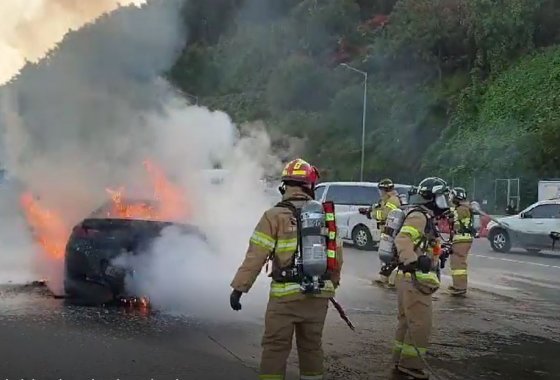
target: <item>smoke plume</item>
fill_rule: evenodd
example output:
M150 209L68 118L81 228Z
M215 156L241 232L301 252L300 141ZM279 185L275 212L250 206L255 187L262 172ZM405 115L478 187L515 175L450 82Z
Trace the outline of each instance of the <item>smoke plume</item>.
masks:
M45 207L61 216L68 229L107 199L106 189L124 185L131 194L143 196L148 183L141 163L148 158L158 163L175 183L186 189L185 196L191 208L191 219L184 221L199 226L208 238L208 243L178 236L173 230L165 231L148 254L132 258L121 257L140 274L129 286L148 295L157 307L182 311L198 301L199 312L206 312L202 298L226 305L230 281L245 252L248 239L263 210L271 204L271 197L266 194L259 180L266 171L278 170L278 161L270 155L270 140L258 125L249 126L242 136L227 114L189 105L160 75L170 67L185 44L185 33L179 18L181 1L153 0L140 7L123 7L66 36L61 44L39 63L27 65L15 80L0 89L0 128L2 132L3 160L9 173L16 178L21 187L31 191ZM226 170L223 185L212 185L206 172L217 164ZM16 248L27 252L38 248L30 241ZM68 4L72 2L59 0L45 3ZM91 6L91 15L103 8ZM50 281L60 286L60 277ZM9 218L4 217L2 224L10 224ZM41 24L37 20L36 29L41 30ZM15 250L2 255L16 255ZM60 270L62 261L54 265ZM5 256L0 263L9 262Z

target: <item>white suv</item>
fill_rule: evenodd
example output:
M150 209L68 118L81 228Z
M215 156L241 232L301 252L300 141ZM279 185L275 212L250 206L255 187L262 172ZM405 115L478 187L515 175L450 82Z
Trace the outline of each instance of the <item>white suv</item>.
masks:
M553 240L550 235L553 232L560 232L560 199L548 200L538 202L530 206L517 215L500 218L498 220L501 224L494 222L488 223L488 239L494 251L501 252L509 252L511 248L522 248L528 251L537 253L541 250L551 249Z
M371 220L358 212L359 208L371 206L380 201L380 193L377 187L378 182L327 182L318 184L315 191L316 199L321 202L328 201L333 201L335 204L335 210L338 230L341 238L346 242L353 243L356 248L364 250L372 250L378 243L380 239L380 233L375 220ZM411 186L395 184L395 189L399 194L402 200L408 200L408 191Z

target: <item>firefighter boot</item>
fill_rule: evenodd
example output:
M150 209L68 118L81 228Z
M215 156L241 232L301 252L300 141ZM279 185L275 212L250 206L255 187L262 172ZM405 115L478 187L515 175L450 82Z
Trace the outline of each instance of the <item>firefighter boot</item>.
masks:
M388 277L387 283L384 285L389 289L394 289L396 288L395 283L398 270L394 270Z
M466 289L458 289L452 286L449 286L448 289L448 293L452 296L465 296L467 291Z
M397 368L398 371L404 374L412 377L415 379L429 379L429 375L428 374L425 370L421 369L419 369L407 368L399 365Z
M374 285L385 286L387 285L389 281L388 277L382 274L380 274L378 278L372 281L373 286Z

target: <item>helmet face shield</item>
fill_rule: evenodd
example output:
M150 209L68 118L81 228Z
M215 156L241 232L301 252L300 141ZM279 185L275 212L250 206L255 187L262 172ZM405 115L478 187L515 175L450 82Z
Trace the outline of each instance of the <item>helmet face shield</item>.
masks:
M444 210L449 208L449 204L446 196L444 195L446 194L436 194L435 197L435 203L438 208Z

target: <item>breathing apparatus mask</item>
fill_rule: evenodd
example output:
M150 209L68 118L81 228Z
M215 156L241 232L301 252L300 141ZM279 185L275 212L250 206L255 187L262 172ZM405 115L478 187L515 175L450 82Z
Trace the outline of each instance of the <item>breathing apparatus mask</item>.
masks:
M449 203L446 194L436 194L435 197L434 202L437 208L444 210L449 209Z

